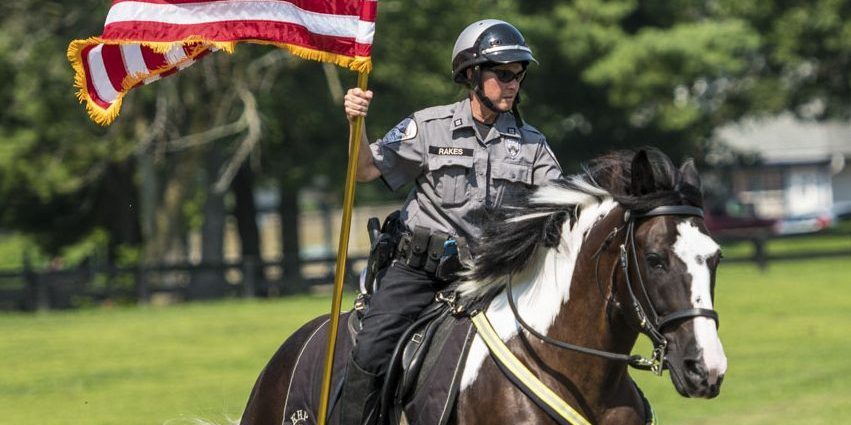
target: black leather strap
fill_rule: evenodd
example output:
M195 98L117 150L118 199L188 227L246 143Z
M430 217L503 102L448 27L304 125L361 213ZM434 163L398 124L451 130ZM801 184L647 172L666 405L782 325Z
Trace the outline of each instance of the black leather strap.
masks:
M680 320L695 317L706 317L715 321L717 328L719 325L719 317L716 311L702 308L694 308L692 309L680 310L662 317L657 325L658 330L662 330L667 325Z
M642 213L631 211L632 216L636 218L656 216L673 215L681 215L701 217L702 218L704 216L703 209L697 207L685 205L673 205L671 206L661 206Z

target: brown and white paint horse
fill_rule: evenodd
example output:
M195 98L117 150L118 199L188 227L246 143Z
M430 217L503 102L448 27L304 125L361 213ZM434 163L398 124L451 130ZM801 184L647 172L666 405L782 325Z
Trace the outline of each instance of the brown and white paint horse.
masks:
M721 253L702 222L700 180L690 160L677 170L663 153L652 149L638 153L621 152L595 159L585 174L569 178L566 184L540 188L531 195L526 205L508 212L486 229L473 270L466 276L460 290L467 299L498 293L484 312L505 344L542 382L593 424L644 425L648 417L643 400L629 375L626 362L566 349L540 339L533 332L566 344L593 349L626 358L640 333L651 334L655 344L667 346L664 361L677 391L685 397L716 397L728 364L717 332L717 316L713 310L715 272ZM480 338L476 337L466 359L459 394L449 424L539 424L556 422L520 390L500 370ZM242 419L242 424L287 424L281 404L286 398L293 366L303 344L325 322L317 318L284 343L258 379ZM506 286L510 286L518 314L531 330L524 329L508 302Z

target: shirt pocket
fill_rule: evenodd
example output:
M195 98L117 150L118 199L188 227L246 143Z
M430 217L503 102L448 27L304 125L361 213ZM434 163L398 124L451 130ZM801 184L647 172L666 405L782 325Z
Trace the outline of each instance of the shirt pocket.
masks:
M515 205L530 193L532 181L532 168L531 164L519 163L494 163L491 173L494 187L493 192L495 196L493 202L494 206L506 205Z
M469 197L470 193L470 188L469 179L472 174L473 162L473 158L465 156L439 156L430 158L428 165L432 178L436 194L440 198L442 206L458 206L464 204Z

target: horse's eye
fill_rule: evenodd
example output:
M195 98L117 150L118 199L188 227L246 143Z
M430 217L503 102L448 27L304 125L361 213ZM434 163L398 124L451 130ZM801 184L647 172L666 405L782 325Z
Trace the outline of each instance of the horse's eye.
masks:
M665 266L662 256L656 253L648 253L646 256L646 261L651 268L663 270Z

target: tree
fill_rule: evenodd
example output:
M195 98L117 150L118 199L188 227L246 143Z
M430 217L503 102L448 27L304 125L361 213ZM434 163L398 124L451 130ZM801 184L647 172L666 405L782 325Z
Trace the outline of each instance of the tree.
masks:
M136 205L132 187L132 164L126 160L133 149L132 138L120 128L105 130L81 119L79 106L71 94L69 83L70 69L63 54L68 41L80 31L96 31L101 24L86 12L103 3L92 1L77 3L78 8L69 11L59 2L22 1L0 5L0 94L4 107L0 113L0 226L31 233L49 255L58 255L63 247L85 238L96 227L104 228L112 235L109 252L114 254L117 245L139 243L139 229L133 217Z
M241 45L232 57L218 52L176 76L130 93L119 120L107 129L89 123L71 95L71 70L62 54L69 40L98 33L104 15L88 11L107 10L109 2L88 0L72 4L26 0L0 4L0 98L7 107L0 111L0 227L30 233L51 256L102 229L108 236L111 258L124 246L138 247L149 262L185 257L185 232L226 213L228 190L233 190L245 253L256 253L249 193L253 184L278 187L281 192L286 261L298 261L298 190L314 185L317 175L325 175L341 200L346 160L346 124L339 102L341 90L355 85L355 74L299 59L269 47ZM773 114L786 109L810 119L849 118L851 87L846 71L851 60L851 5L844 1L820 0L805 3L780 0L694 2L653 0L499 1L422 0L413 4L399 0L380 2L370 87L377 93L366 127L373 141L414 110L461 99L465 91L450 80L450 57L455 37L467 24L488 16L508 20L521 29L539 60L524 83L522 109L528 121L545 133L567 173L576 172L580 163L610 149L657 145L676 159L689 155L703 160L715 129L745 116ZM405 194L389 194L380 183L359 186L359 200L400 199ZM221 251L211 229L207 258ZM250 159L254 176L243 170Z

